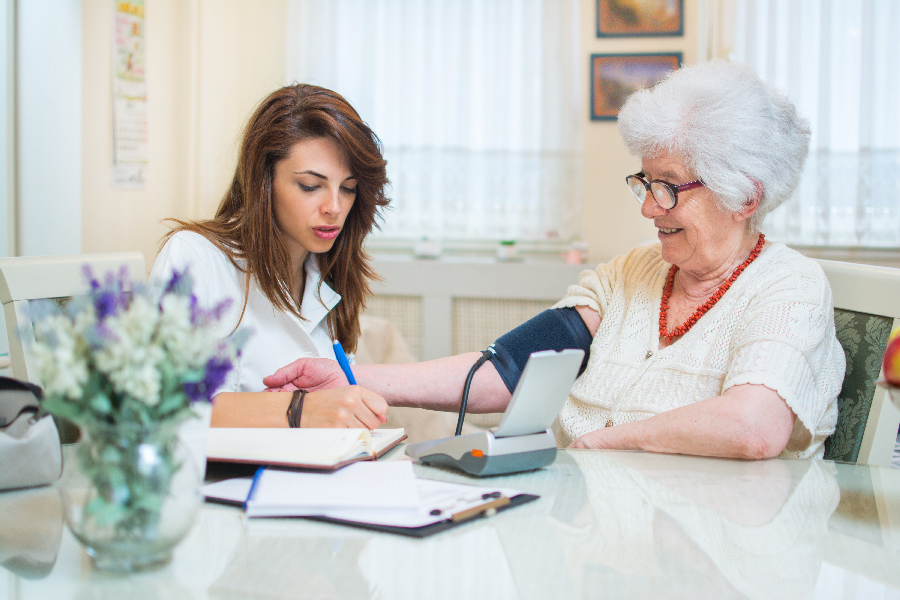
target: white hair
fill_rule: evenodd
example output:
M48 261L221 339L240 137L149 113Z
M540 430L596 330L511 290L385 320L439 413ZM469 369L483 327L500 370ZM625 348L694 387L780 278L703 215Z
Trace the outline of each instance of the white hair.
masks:
M791 101L762 81L749 66L722 61L713 61L679 69L651 88L638 91L630 96L618 116L618 129L630 154L651 158L664 154L671 154L699 177L713 193L721 210L732 213L739 212L755 194L757 184L762 190L759 207L750 220L751 230L758 231L765 216L789 198L798 185L809 147L810 130L808 121L798 115Z

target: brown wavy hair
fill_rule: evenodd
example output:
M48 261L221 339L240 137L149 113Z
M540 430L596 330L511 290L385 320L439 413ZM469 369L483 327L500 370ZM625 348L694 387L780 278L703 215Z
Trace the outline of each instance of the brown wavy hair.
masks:
M359 336L359 315L371 293L369 281L379 279L370 266L370 258L363 248L363 239L375 228L379 209L390 204L385 192L388 182L380 140L345 99L333 91L312 85L296 84L276 90L260 103L244 129L238 161L233 180L222 200L213 219L196 221L169 219L178 225L162 239L162 245L177 231L191 231L203 235L225 254L238 269L247 274L241 320L246 308L251 277L255 277L260 289L277 309L303 317L290 292L294 278L284 237L277 225L273 209L274 172L276 164L288 156L294 144L305 139L324 138L334 140L341 149L357 183L356 199L330 251L315 255L323 280L343 298L328 315L327 322L330 334L340 340L349 352L355 351ZM238 265L239 258L245 261L245 268Z

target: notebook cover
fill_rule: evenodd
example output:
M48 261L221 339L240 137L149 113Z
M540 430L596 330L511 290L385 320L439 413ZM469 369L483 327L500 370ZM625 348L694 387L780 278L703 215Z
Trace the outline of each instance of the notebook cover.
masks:
M207 463L221 463L238 464L259 465L263 464L267 466L277 467L281 467L328 472L336 471L350 464L361 461L377 460L409 437L404 433L402 436L374 455L368 455L355 458L344 461L331 465L325 465L309 464L294 462L263 462L252 460L237 459L207 458Z

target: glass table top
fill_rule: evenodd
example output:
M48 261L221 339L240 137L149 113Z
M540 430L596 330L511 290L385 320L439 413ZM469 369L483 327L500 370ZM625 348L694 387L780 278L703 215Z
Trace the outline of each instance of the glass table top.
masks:
M124 577L95 572L89 559L62 523L61 508L55 488L0 494L0 599L165 598L185 599L292 598L448 598L523 599L568 598L900 598L900 470L803 460L738 461L645 453L561 450L554 465L534 472L484 479L419 465L414 468L420 477L517 489L542 496L539 500L425 539L416 539L300 519L247 519L239 509L206 503L188 537L176 549L172 563L159 570Z

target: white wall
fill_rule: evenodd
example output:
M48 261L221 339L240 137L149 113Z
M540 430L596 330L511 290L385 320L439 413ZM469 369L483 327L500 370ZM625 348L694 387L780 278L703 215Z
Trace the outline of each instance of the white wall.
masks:
M29 0L16 3L17 153L17 219L18 229L17 254L22 255L74 254L81 252L81 149L82 29L80 0Z
M14 176L14 131L14 72L14 46L15 42L14 29L14 0L0 0L0 256L13 256L15 251L14 202L15 195ZM8 354L9 348L4 319L0 319L0 356ZM8 369L0 369L0 374L5 375L9 373Z
M15 69L14 0L0 0L0 256L12 256L15 252L15 233L13 208L15 204L15 180L13 176L15 166L14 111Z

